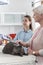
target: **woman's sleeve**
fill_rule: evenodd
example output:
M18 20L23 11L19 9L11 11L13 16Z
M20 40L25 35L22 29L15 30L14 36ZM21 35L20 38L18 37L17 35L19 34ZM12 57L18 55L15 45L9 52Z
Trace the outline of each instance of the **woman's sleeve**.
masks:
M32 39L33 33L33 32L32 30L30 35L31 35L30 39L25 43L30 43Z
M33 34L30 40L26 42L30 44L30 48L32 48L34 38L36 37L37 33L38 30L36 30Z

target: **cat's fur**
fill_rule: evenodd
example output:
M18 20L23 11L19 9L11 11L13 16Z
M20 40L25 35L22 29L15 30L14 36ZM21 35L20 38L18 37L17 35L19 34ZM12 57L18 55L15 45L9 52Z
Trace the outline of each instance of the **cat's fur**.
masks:
M3 53L8 54L16 55L23 56L24 52L24 51L21 45L17 46L16 43L9 42L11 43L6 44L2 51Z

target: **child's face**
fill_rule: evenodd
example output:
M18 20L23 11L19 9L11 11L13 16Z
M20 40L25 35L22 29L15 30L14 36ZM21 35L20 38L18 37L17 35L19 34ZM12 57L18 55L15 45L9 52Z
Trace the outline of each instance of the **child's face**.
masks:
M28 28L31 23L27 17L24 17L23 22L23 26L26 27L28 26Z

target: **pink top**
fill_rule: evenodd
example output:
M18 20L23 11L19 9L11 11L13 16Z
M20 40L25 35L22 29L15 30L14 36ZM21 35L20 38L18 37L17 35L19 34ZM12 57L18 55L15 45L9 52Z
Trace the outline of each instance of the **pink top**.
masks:
M34 35L31 40L31 48L35 51L42 49L43 49L43 28L39 28ZM38 59L38 63L39 61L38 65L41 65L41 62L43 65L43 57L40 57L39 55Z
M43 28L39 28L34 35L34 37L32 39L32 49L36 51L37 50L43 49Z

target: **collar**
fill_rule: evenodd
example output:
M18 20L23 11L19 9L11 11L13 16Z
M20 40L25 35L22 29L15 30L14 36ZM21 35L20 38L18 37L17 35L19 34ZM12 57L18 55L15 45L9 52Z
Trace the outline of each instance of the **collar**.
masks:
M24 31L24 30L23 28L23 32L29 32L32 30L30 29L26 31Z

